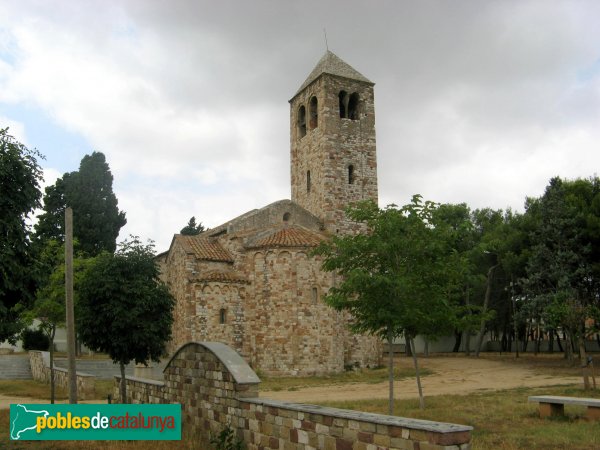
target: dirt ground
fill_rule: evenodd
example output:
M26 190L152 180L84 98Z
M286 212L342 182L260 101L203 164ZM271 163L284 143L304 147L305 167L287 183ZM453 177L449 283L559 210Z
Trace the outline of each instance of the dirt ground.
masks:
M498 360L468 358L462 357L433 357L419 359L420 366L429 369L436 373L422 378L423 394L427 396L450 394L464 395L475 392L523 387L538 387L582 383L581 377L540 374L540 371L526 365L515 365L514 363ZM361 400L381 398L388 398L388 381L375 384L361 383L304 388L292 391L260 391L261 397L294 402L305 403L328 401ZM394 382L395 398L414 398L419 396L415 379L411 378ZM412 366L412 360L401 358L395 362L402 366Z
M502 360L436 356L428 358L420 358L420 366L429 369L435 373L422 378L423 391L425 396L452 394L464 395L475 392L508 389L520 387L538 387L582 383L581 377L548 374L527 364L516 364ZM378 383L356 383L304 388L291 391L260 391L261 397L300 403L387 398L388 394L388 382ZM400 399L419 397L414 377L395 382L395 397ZM11 403L47 403L47 400L13 397L0 395L0 409L7 409ZM398 358L395 364L412 367L412 361L407 358ZM85 403L105 403L107 400L85 401Z

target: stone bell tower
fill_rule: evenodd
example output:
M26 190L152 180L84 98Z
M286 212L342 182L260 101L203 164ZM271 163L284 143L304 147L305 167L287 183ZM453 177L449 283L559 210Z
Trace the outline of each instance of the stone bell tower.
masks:
M378 200L375 125L373 83L331 52L327 51L290 101L291 133L291 199L321 219L329 232L336 234L354 233L360 230L360 225L348 220L343 210L349 205L360 200Z

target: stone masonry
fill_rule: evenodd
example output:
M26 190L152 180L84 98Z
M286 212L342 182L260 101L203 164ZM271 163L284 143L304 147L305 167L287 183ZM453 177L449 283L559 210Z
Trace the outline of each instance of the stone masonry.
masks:
M366 413L304 404L297 404L258 398L259 379L254 372L234 350L224 344L212 342L195 343L191 342L184 345L177 351L164 370L164 382L126 377L128 401L132 403L181 403L182 409L183 433L207 444L211 433L216 434L228 425L234 430L238 438L243 440L249 450L261 449L302 450L316 449L335 450L367 450L390 449L417 450L469 450L472 427L467 426ZM119 398L118 389L120 378L116 376L114 388L115 398Z
M49 384L51 375L49 352L39 351L30 351L29 353L32 375L34 380ZM77 371L76 373L77 395L80 400L90 399L95 397L95 387L94 389L95 376L93 375ZM54 366L54 372L55 386L67 390L69 386L68 371L69 370Z
M378 339L368 336L354 336L347 329L349 317L326 306L321 298L337 283L336 276L321 269L321 259L311 253L318 244L336 234L356 233L362 226L347 219L343 209L360 200L377 200L377 176L373 84L331 52L327 52L291 100L291 200L281 200L245 214L197 236L174 235L169 251L157 256L162 276L176 298L175 317L171 351L187 341L218 341L228 344L247 359L251 366L270 374L318 374L343 371L345 366L372 366L380 363L381 345Z

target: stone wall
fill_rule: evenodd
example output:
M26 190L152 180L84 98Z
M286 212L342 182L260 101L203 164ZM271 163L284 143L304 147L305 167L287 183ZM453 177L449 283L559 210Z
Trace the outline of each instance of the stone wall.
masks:
M128 401L135 403L180 403L182 407L183 430L185 435L192 435L205 442L211 433L219 433L228 423L250 450L267 449L282 449L307 450L311 449L354 450L398 449L423 450L469 450L472 427L452 424L365 413L311 405L290 403L258 398L258 388L260 381L254 372L234 350L221 343L191 343L184 345L177 351L164 370L164 383L127 376ZM117 399L120 377L116 377L114 391Z
M32 375L34 380L43 382L49 384L51 375L50 366L49 352L37 351L31 351L29 352ZM95 390L94 383L95 379L94 375L89 374L77 371L76 373L77 393L78 399L83 400L89 399L95 397ZM68 373L67 369L61 368L54 366L54 372L55 386L67 390L69 389Z

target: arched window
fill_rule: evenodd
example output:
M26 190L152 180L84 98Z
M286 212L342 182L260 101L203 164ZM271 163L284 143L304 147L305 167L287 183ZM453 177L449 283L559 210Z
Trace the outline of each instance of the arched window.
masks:
M348 106L349 100L347 92L342 90L343 91L340 91L338 95L339 101L339 110L340 118L347 118Z
M306 179L307 193L310 193L311 189L311 174L309 169L307 172Z
M310 101L309 107L310 119L309 126L310 124L310 129L313 129L318 127L318 103L317 99L314 95Z
M288 222L290 218L290 214L289 212L285 212L283 216L283 220L284 222Z
M298 116L298 128L299 136L300 138L306 135L306 110L304 105L303 105L299 107Z
M348 168L348 184L353 184L355 179L354 171L354 167L353 165L349 165Z
M359 94L355 92L356 93L352 93L349 99L348 106L348 116L351 120L355 120L359 119Z
M226 309L222 308L221 308L219 312L219 323L221 324L225 324L226 322Z

